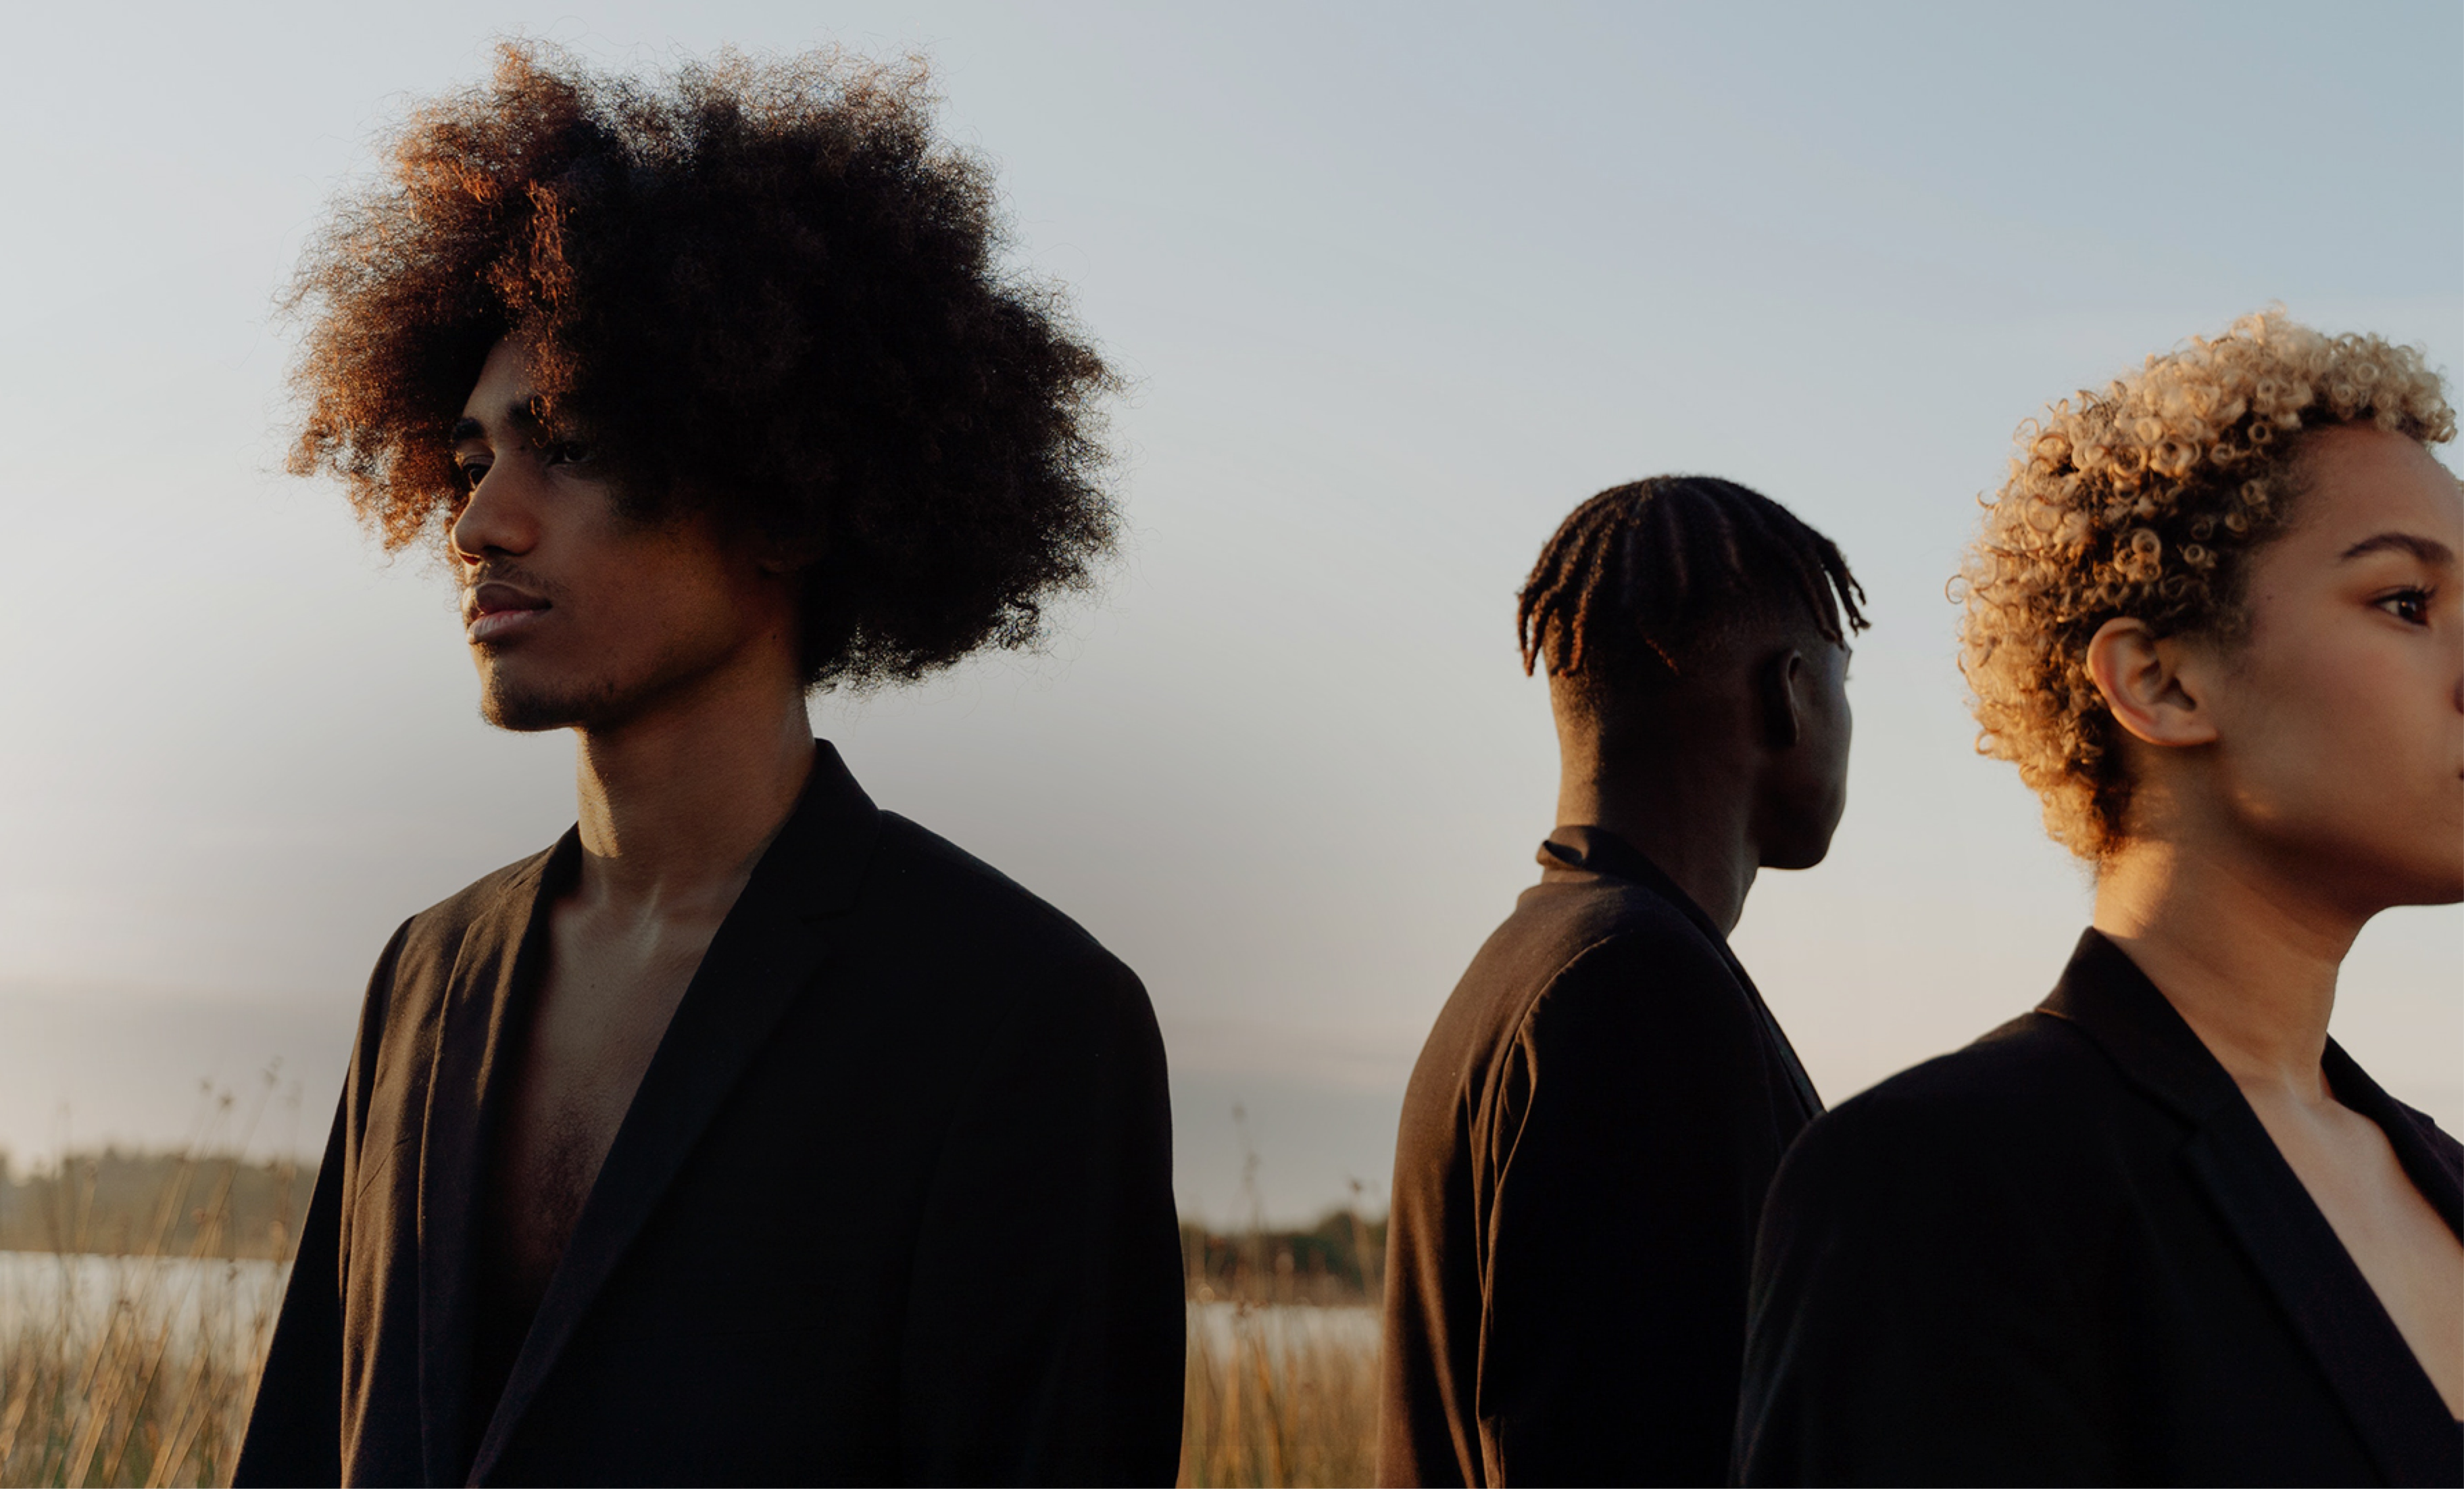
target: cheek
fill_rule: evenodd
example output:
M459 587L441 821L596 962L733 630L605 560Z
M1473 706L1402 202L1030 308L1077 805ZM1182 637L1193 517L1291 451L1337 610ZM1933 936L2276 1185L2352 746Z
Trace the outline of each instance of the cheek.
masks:
M1828 723L1829 755L1837 770L1843 773L1849 756L1854 731L1854 712L1843 687L1834 692Z
M609 566L596 598L600 632L607 639L609 662L629 668L700 664L737 645L756 617L749 613L746 579L728 565L723 556L699 544L684 543L645 543L632 545Z
M2240 794L2256 814L2299 833L2387 844L2429 829L2447 833L2455 811L2454 713L2441 679L2424 676L2402 647L2363 645L2313 647L2276 650L2264 668L2239 679L2250 701L2228 723Z

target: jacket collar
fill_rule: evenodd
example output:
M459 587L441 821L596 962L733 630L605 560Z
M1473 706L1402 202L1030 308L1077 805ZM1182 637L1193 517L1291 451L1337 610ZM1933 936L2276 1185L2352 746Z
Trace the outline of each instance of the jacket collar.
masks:
M1730 949L1726 937L1697 902L1647 856L1611 830L1588 825L1565 825L1557 827L1542 844L1537 856L1544 869L1543 883L1604 877L1635 882L1667 902L1696 928L1737 981L1754 1010L1808 1119L1825 1110L1813 1083L1755 984Z
M1565 825L1557 827L1542 844L1537 859L1546 872L1543 880L1579 874L1602 875L1635 881L1667 901L1699 929L1711 944L1727 955L1727 938L1697 902L1648 856L1611 830L1589 825Z
M820 741L806 787L711 943L623 1120L467 1472L471 1483L487 1478L578 1325L766 1036L826 960L865 881L880 834L880 813L827 742ZM556 847L509 880L497 903L472 923L455 965L437 1044L420 1175L422 1411L428 1478L434 1483L464 1478L472 1322L468 1276L493 1119L501 1108L515 1033L527 1016L545 949L550 909L580 869L579 833L570 830Z
M2201 1125L2249 1110L2237 1085L2165 997L2118 945L2092 928L2082 934L2059 981L2037 1010L2078 1026L2110 1057L2133 1084L2190 1124Z
M2037 1011L2078 1027L2148 1098L2176 1114L2189 1130L2180 1158L2287 1314L2297 1333L2324 1370L2342 1406L2389 1482L2446 1482L2455 1463L2454 1427L2441 1397L2372 1290L2231 1077L2163 994L2120 947L2092 928L2083 934L2060 982ZM2417 1116L2391 1100L2331 1040L2323 1064L2339 1100L2379 1122L2407 1170L2452 1226L2458 1224L2458 1182L2452 1160L2430 1141Z

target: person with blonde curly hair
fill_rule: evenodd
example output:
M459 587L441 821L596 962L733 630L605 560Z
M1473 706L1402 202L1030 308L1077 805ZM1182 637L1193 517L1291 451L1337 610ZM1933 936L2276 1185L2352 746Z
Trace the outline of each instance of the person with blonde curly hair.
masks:
M2418 351L2370 335L2327 336L2271 312L2192 342L2031 422L1966 565L1962 658L1986 754L2013 762L2043 801L2047 829L2095 868L2094 919L2050 997L1974 1044L1887 1080L1812 1124L1779 1170L1759 1238L1735 1466L1745 1483L2423 1483L2464 1482L2464 1145L2383 1090L2327 1033L2342 962L2362 927L2383 909L2464 900L2464 490L2431 452L2456 433L2446 388Z

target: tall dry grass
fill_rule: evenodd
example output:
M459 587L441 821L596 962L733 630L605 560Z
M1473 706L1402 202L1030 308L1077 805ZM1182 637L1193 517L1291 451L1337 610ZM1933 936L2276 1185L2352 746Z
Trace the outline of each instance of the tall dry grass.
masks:
M171 1268L160 1264L168 1257L110 1258L100 1306L79 1293L96 1279L87 1276L63 1277L52 1319L0 1341L0 1485L215 1485L228 1484L278 1293L262 1276L234 1267Z
M1374 1314L1358 1307L1198 1303L1191 1307L1179 1485L1363 1485L1372 1483L1375 1460L1377 1362Z
M38 1212L12 1216L19 1236L30 1227L49 1240L46 1251L0 1253L0 1485L223 1485L231 1478L247 1407L270 1334L300 1195L294 1165L248 1166L236 1157L177 1157L165 1166L148 1212L97 1202L105 1189L106 1160L64 1155L53 1172L11 1189L32 1199ZM225 1092L190 1154L243 1148L263 1100L235 1133L230 1127L233 1100ZM243 1180L272 1179L275 1204L235 1212L232 1194Z
M0 1253L0 1485L228 1485L310 1174L222 1157L178 1156L152 1164L160 1191L132 1212L125 1162L116 1201L111 1160L97 1155L64 1160L36 1181L13 1186L20 1209L6 1219L13 1243L38 1233L45 1249ZM1383 1227L1361 1219L1354 1205L1308 1231L1184 1232L1189 1326L1179 1481L1183 1485L1351 1485L1371 1483L1375 1466L1377 1368L1376 1318ZM190 1153L228 1152L241 1145L207 1135Z
M1248 1143L1243 1111L1232 1113L1244 1151L1243 1200L1250 1223L1233 1235L1216 1234L1196 1224L1183 1227L1184 1275L1189 1312L1181 1455L1177 1478L1179 1485L1366 1485L1374 1482L1377 1418L1378 1338L1385 1228L1361 1216L1362 1185L1353 1183L1353 1203L1305 1232L1276 1232L1265 1227L1256 1178L1259 1159Z

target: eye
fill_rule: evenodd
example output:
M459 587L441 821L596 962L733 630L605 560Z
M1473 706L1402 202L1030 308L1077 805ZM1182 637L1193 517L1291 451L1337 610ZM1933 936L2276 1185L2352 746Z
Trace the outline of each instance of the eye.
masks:
M455 466L461 493L466 495L474 490L491 468L491 461L477 459L466 460L456 459Z
M2381 597L2374 604L2400 619L2416 626L2428 626L2431 591L2426 588L2410 587Z
M593 451L586 443L576 440L559 440L548 443L542 451L542 463L548 465L587 463L592 457Z

